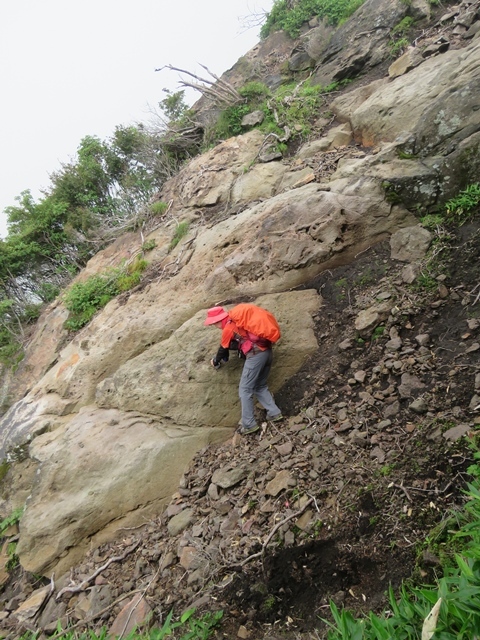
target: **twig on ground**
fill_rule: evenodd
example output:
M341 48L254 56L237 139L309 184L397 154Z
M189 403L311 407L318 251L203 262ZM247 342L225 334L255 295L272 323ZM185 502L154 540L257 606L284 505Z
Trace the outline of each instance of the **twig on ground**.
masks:
M138 540L135 544L125 550L125 551L121 556L117 556L109 559L105 564L100 567L90 576L86 578L78 585L74 586L66 587L60 590L56 597L57 601L64 593L77 593L84 590L92 580L93 580L111 564L122 560L135 550L140 544L141 540Z
M292 519L302 514L306 509L314 500L314 498L310 498L301 509L300 509L282 520L275 525L263 544L261 551L251 555L246 558L240 562L240 566L244 567L243 566L252 560L259 557L263 556L268 545L272 538L281 526Z
M155 582L160 570L158 568L156 572L150 581L147 585L142 591L136 603L131 608L129 612L128 616L121 633L118 637L121 640L127 628L129 622L134 611L144 597L151 585Z

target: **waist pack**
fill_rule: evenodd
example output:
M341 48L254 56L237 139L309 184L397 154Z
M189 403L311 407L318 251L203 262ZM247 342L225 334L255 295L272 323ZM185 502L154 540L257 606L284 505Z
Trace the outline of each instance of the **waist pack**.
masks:
M245 354L249 351L256 345L261 349L266 349L279 340L281 336L280 328L276 319L272 313L258 306L248 303L242 303L232 308L229 312L229 317L239 329L243 329L246 333L246 339L242 340L240 347L241 351Z

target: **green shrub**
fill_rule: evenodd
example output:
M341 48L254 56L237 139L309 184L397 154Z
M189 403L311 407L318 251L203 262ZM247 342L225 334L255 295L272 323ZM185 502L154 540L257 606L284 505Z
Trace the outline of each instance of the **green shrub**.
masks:
M395 40L390 41L389 47L390 49L390 54L392 57L396 57L400 55L409 45L409 41L406 37L402 37L401 39Z
M380 338L384 335L385 331L385 326L381 325L375 328L373 332L371 337L372 341L374 341Z
M324 101L323 95L326 91L319 85L314 85L306 82L298 88L295 84L281 86L265 107L266 119L259 128L267 133L269 129L284 134L278 123L283 127L287 126L294 135L306 137L311 131L311 123L315 120Z
M253 110L251 106L247 104L236 104L228 107L221 112L218 122L215 128L215 134L217 138L224 139L238 135L240 135L244 130L241 124L242 118Z
M428 214L420 219L420 222L423 227L427 229L434 230L440 225L444 223L444 217L440 214Z
M415 640L421 638L438 638L444 640L473 640L480 632L480 485L477 464L468 469L474 478L466 493L468 500L461 512L452 514L446 544L452 546L453 553L444 555L446 560L441 571L443 577L434 585L425 585L421 587L402 586L397 598L390 587L388 610L379 615L372 614L356 620L350 612L338 609L334 603L329 603L334 623L326 621L330 629L327 636L328 640L388 640L392 639ZM437 611L431 624L426 620L435 606Z
M94 275L82 282L74 283L65 294L64 299L65 306L70 313L69 317L65 323L65 328L76 331L89 322L98 309L102 308L114 297L119 293L117 282L117 276L116 272L112 271L108 274L102 275Z
M3 535L6 530L11 526L19 523L24 511L24 506L16 509L7 517L0 522L0 535Z
M168 204L162 201L156 201L150 205L150 210L154 215L159 216L164 214L168 207Z
M38 293L42 300L44 302L48 303L53 301L60 293L60 287L48 282L44 282L39 285Z
M8 367L16 367L23 358L23 348L21 343L17 337L7 330L3 328L0 328L0 362Z
M180 241L187 233L189 228L189 224L186 220L178 224L175 230L174 235L170 243L168 251L170 251L177 246Z
M447 218L461 225L473 217L479 208L480 200L480 183L475 183L470 185L456 196L448 201L445 206L446 210Z
M404 36L409 30L412 26L414 22L414 18L410 17L411 16L406 16L396 25L392 28L391 32L390 32L392 36Z
M125 640L160 640L176 638L180 640L207 640L211 638L223 616L222 609L213 613L207 612L198 617L195 616L196 608L191 608L183 613L177 622L173 620L173 611L169 612L160 628L155 627L143 632L135 630L124 636ZM63 630L59 622L54 638L66 640L98 640L106 640L108 633L104 626L97 635L94 631L79 634L74 631ZM37 640L39 632L28 631L20 640Z
M261 101L272 94L270 90L264 83L253 81L248 83L239 89L239 94L244 97L247 102L257 102Z
M292 38L296 38L299 34L300 29L303 24L315 16L321 19L326 19L331 25L337 25L341 23L351 15L363 4L364 0L300 0L293 8L289 8L288 4L286 0L274 0L273 6L266 19L260 31L260 37L265 38L274 31L283 30Z
M31 303L26 305L23 311L22 320L23 322L30 323L35 322L39 317L41 313L42 305L40 304L35 304Z
M332 84L330 87L323 87L306 82L301 85L294 83L283 85L272 95L266 86L256 82L249 83L239 90L250 101L246 104L238 104L227 107L220 115L218 122L213 132L215 139L222 139L241 134L244 130L241 123L244 116L256 109L264 111L264 121L258 125L260 130L266 134L274 134L280 137L286 133L282 127L288 127L293 137L301 136L305 137L311 132L311 123L318 117L320 108L324 101L323 94L345 84L348 80ZM285 151L287 147L281 147L281 152Z
M148 263L144 260L138 259L130 265L111 270L103 274L94 275L82 282L74 283L64 295L64 304L70 313L64 324L65 328L70 331L77 331L87 324L99 309L103 308L110 300L120 293L128 290L140 283L141 275Z
M145 252L153 250L157 245L156 240L152 239L151 239L144 242L141 248L143 252Z

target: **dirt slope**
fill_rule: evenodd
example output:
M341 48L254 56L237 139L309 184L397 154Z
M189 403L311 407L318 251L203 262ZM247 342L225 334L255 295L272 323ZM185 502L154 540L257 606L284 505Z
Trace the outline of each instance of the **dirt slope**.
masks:
M326 300L316 319L320 347L297 377L276 397L286 416L282 425L263 424L262 431L249 437L234 436L226 445L201 451L189 469L163 517L139 530L126 531L123 543L92 551L86 562L56 584L53 593L65 592L20 626L13 615L2 623L13 636L25 627L52 629L58 617L82 627L111 625L130 596L143 592L158 625L172 607L177 614L189 606L198 606L198 613L221 609L225 612L217 637L236 637L238 632L252 638L312 637L315 629L321 634L330 599L356 612L385 607L387 587L397 588L404 577L431 581L438 572L442 525L448 511L462 506L467 468L473 459L468 444L478 426L479 346L478 258L480 250L479 224L470 224L442 245L442 264L425 266L416 286L404 284L399 274L403 265L391 259L388 241L366 252L353 265L323 274L313 284ZM391 313L370 338L357 336L354 325L358 312L379 300L393 304ZM39 583L26 574L12 580L1 596L3 609L14 610ZM426 548L425 536L436 526L440 547Z

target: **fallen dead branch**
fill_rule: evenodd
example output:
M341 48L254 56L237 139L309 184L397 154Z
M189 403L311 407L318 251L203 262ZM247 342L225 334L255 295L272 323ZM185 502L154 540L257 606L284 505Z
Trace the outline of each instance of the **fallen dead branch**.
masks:
M268 545L272 538L278 530L279 528L292 519L301 515L305 511L308 506L314 502L314 498L312 496L305 504L302 508L285 518L276 524L273 528L263 544L261 551L251 555L246 558L240 562L240 566L244 567L243 566L252 560L259 557L263 556Z
M139 540L134 544L125 550L125 551L121 556L117 556L109 559L105 564L100 567L90 576L86 578L78 585L63 588L59 592L56 597L57 601L64 593L77 593L83 591L88 585L94 579L114 562L118 562L123 560L139 546L141 541Z
M181 86L189 87L200 92L204 96L212 99L216 102L229 105L244 100L238 92L231 84L220 78L213 73L204 65L199 65L206 70L214 80L201 77L187 70L175 67L169 64L154 70L161 71L166 68L172 70L188 75L199 82L194 82L183 79L180 82Z

